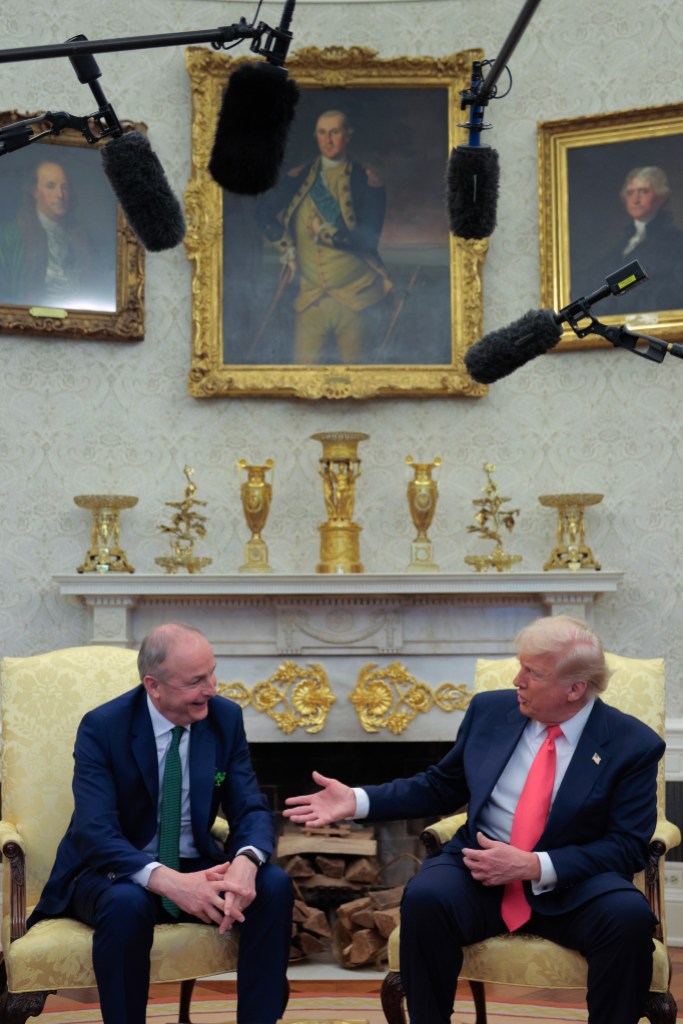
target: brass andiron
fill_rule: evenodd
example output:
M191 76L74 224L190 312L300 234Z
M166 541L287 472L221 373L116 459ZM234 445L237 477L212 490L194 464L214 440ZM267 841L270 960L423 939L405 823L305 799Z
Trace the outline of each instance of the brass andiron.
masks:
M93 520L91 530L90 547L85 556L83 564L76 569L78 573L91 572L125 572L134 573L135 569L128 563L125 552L119 547L120 535L119 515L121 510L134 507L138 501L137 497L118 495L80 495L73 498L77 506L91 511Z
M362 573L364 569L360 560L359 537L362 528L352 521L355 499L355 483L361 473L361 464L357 452L359 442L368 439L369 435L357 432L336 431L313 434L312 439L320 441L323 446L323 454L319 461L319 472L323 482L324 497L328 520L318 527L320 534L320 562L316 567L317 573Z
M272 486L274 461L269 458L263 466L249 465L245 459L240 459L237 464L240 481L240 493L245 518L252 535L245 545L245 560L239 571L243 573L269 573L273 571L268 562L268 553L267 546L261 536L267 520L272 497ZM271 471L270 483L266 479L267 471ZM242 481L241 472L246 473L246 479Z
M433 559L433 545L426 533L431 524L435 513L438 496L438 485L432 474L442 463L441 457L436 457L432 463L415 463L411 455L407 455L405 460L406 464L412 467L415 478L408 483L407 496L412 520L418 534L411 543L411 560L406 571L411 573L440 571Z
M603 500L603 494L578 494L541 495L538 500L543 506L556 508L558 513L557 538L557 545L552 551L549 559L542 568L546 571L557 569L568 569L572 571L583 569L601 570L601 565L595 560L592 550L585 544L585 533L584 512L586 507L597 504Z
M170 541L173 553L171 556L162 556L155 558L155 562L170 574L176 573L180 568L192 574L201 572L203 568L211 564L212 559L207 557L197 557L194 553L195 539L205 537L207 517L195 510L197 506L206 506L206 502L195 498L196 486L192 480L195 471L191 466L185 466L183 471L187 481L183 501L165 502L166 507L176 510L171 517L170 525L161 524L157 526L159 530L170 535Z
M485 572L492 567L501 572L510 570L512 566L522 560L521 555L510 555L503 552L501 530L504 526L510 533L515 526L515 518L519 513L519 509L503 510L502 506L509 502L510 498L499 495L497 487L492 478L496 466L487 462L483 467L488 482L482 490L485 496L472 502L479 510L474 517L478 525L469 525L466 531L479 534L482 539L489 539L495 542L494 550L490 554L481 556L465 556L465 562L474 567L477 572Z

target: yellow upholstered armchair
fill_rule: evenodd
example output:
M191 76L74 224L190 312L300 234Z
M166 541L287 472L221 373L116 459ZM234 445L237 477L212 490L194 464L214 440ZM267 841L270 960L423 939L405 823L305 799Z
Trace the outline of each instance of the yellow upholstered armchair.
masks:
M469 981L476 1009L476 1024L486 1024L485 983L550 988L586 988L587 966L585 959L578 953L536 936L504 934L465 948L461 978ZM664 899L664 854L681 842L680 830L664 818L664 765L661 761L659 771L657 792L658 824L650 845L650 856L647 868L637 876L636 882L646 895L659 922L655 939L653 978L645 1016L653 1024L675 1024L677 1007L669 990L671 967L666 947L666 925ZM665 715L665 667L663 659L639 660L606 654L607 662L612 674L607 691L601 695L605 702L639 718L664 737ZM389 940L389 972L382 985L382 1005L388 1024L406 1024L399 960L399 931L396 927ZM518 668L517 658L499 660L477 660L473 692L511 687ZM436 853L464 822L466 814L459 814L442 820L421 835L429 856Z
M26 919L38 900L53 863L57 846L72 814L73 747L78 724L85 712L135 686L139 682L134 651L111 647L86 647L60 650L29 658L5 658L0 665L2 732L2 820L0 824L0 846L3 858L0 1024L20 1024L42 1012L47 995L59 989L95 986L92 964L92 929L69 918L43 920L26 932ZM216 929L198 923L158 924L151 956L151 982L182 982L179 1022L188 1022L192 988L197 977L237 970L237 941L232 932L221 937Z

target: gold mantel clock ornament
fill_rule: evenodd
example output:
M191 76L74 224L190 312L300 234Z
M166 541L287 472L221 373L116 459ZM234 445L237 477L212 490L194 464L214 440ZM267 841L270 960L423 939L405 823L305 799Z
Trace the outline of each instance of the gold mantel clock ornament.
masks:
M194 553L195 539L205 537L207 517L195 510L197 506L206 506L206 502L195 498L196 486L192 479L195 471L191 466L185 466L183 471L187 481L184 497L181 501L164 503L168 507L175 510L172 516L170 525L160 524L157 529L169 535L173 555L156 557L155 562L170 574L176 573L180 568L192 574L201 572L203 568L211 564L212 559L207 557L197 557Z
M502 509L511 498L499 495L498 489L491 476L496 468L494 464L484 463L483 468L487 478L487 484L482 490L485 496L472 502L479 510L474 517L477 525L469 525L466 531L479 534L481 538L495 541L495 548L490 554L481 556L465 556L465 562L474 567L477 572L485 572L494 567L498 572L509 571L513 565L521 561L523 556L506 554L503 550L501 532L503 527L511 532L515 524L515 517L519 515L519 509Z
M328 520L318 527L320 534L320 561L315 570L319 573L361 573L365 570L360 560L359 537L362 528L353 521L356 481L361 474L361 461L357 453L358 443L369 438L368 434L356 432L337 431L313 434L312 439L322 442L323 454L319 461L319 473L323 482L324 497Z
M552 551L549 559L543 566L543 570L566 569L574 571L585 569L601 570L601 565L595 560L592 550L585 542L585 530L584 513L586 507L600 503L604 499L602 494L577 493L573 494L543 495L538 499L542 506L556 508L558 513L557 538L557 545Z
M249 465L245 459L240 459L237 464L240 481L240 493L245 518L252 537L245 544L245 560L239 571L243 573L269 573L273 571L268 562L268 553L267 546L261 535L266 523L272 498L272 484L274 473L274 459L268 459L264 465ZM270 482L266 480L266 473L271 472ZM242 473L246 474L245 480L242 479Z
M414 479L408 483L407 496L412 520L418 534L411 543L411 560L406 571L410 573L423 572L435 572L440 569L433 559L433 545L427 535L427 531L432 522L435 513L438 496L438 485L432 472L440 467L442 460L437 456L432 463L415 463L409 454L405 459L406 465L413 467Z
M134 573L135 569L127 561L126 553L119 547L120 535L119 515L121 510L134 507L138 502L138 497L106 494L108 495L76 495L73 500L78 507L90 510L92 514L92 521L90 545L82 565L77 568L78 573L91 572L107 573L112 572L125 572Z

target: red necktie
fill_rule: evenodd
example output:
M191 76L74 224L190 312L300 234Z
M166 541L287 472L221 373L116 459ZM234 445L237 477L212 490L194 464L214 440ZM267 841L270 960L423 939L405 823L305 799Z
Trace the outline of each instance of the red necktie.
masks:
M510 838L510 845L531 852L543 832L549 812L555 776L556 758L555 739L563 735L559 725L549 725L547 729L547 737L535 757L520 796L514 816ZM501 909L502 918L511 932L518 929L530 919L531 909L526 898L522 881L513 881L505 886Z

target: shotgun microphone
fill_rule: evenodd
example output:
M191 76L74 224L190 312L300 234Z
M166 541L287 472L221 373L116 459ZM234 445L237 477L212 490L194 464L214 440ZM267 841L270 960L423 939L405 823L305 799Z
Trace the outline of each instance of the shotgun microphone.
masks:
M592 293L571 303L558 313L551 310L532 310L510 325L487 334L467 351L463 360L471 377L479 383L490 384L508 375L535 357L548 351L558 343L562 335L562 324L567 321L579 338L592 333L599 333L613 344L633 348L627 342L632 336L622 328L613 329L601 324L592 316L591 308L594 303L609 295L619 295L647 279L647 275L637 259L607 276L603 285Z
M288 134L299 98L299 89L284 67L291 36L289 29L296 0L287 0L278 29L271 32L265 47L256 49L266 56L266 62L245 64L234 71L229 80L223 98L208 168L212 177L224 190L245 195L259 195L275 185L284 159Z

